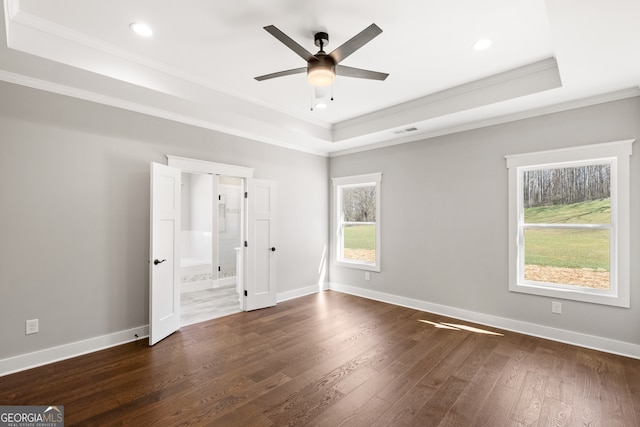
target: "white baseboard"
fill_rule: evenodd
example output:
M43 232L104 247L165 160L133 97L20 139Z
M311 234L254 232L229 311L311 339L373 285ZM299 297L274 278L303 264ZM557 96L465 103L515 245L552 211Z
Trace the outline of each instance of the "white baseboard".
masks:
M205 280L181 283L180 288L180 293L185 293L227 286L234 285L236 282L236 276L213 280Z
M6 375L86 354L123 344L140 339L147 339L149 332L148 324L139 327L93 338L15 356L0 360L0 377ZM315 285L277 294L277 301L281 302L315 293L328 288L327 283L323 286ZM211 288L212 284L209 279L208 284L205 288ZM235 278L227 278L233 279L231 283L235 282ZM228 281L226 278L220 280Z
M328 289L328 284L326 283L322 285L318 284L297 289L296 290L278 293L276 297L277 302L283 302L288 300L297 298L319 292Z
M472 322L538 337L633 358L640 359L640 345L543 326L432 303L337 283L328 283L323 285L314 285L277 294L277 301L282 302L328 289L370 299ZM6 375L123 344L148 337L148 325L131 329L20 355L0 360L0 377Z
M236 277L234 276L232 277L228 277L215 280L213 280L213 285L212 283L213 288L223 287L226 286L235 285L236 283Z
M180 293L186 293L208 289L215 287L212 280L200 280L202 281L197 281L181 283L180 288Z
M139 327L63 345L45 349L0 360L0 376L2 376L59 361L105 349L137 340L147 338L149 333L149 327L147 325Z
M633 358L640 359L640 345L550 327L476 312L399 296L336 283L329 283L329 289L340 292L379 301L472 322L546 339Z

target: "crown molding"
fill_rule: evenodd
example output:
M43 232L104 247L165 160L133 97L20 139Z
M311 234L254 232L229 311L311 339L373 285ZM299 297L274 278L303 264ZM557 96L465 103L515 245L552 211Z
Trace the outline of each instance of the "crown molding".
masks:
M556 60L551 58L540 61L428 95L397 105L335 124L333 128L334 142L339 142L364 135L407 126L414 126L419 122L465 111L484 106L562 87L560 76Z
M334 151L329 154L329 157L337 157L382 148L409 143L441 136L507 123L580 108L637 97L640 97L640 87L635 87L573 100L562 103L541 107L473 122L417 133L396 139L343 150Z
M261 137L252 132L243 131L237 127L229 126L224 126L217 122L193 117L189 115L163 109L94 92L18 74L0 70L0 80L7 82L40 90L109 106L123 109L156 117L202 128L221 132L255 141L261 142L284 148L325 157L329 156L327 152L280 141L274 138Z

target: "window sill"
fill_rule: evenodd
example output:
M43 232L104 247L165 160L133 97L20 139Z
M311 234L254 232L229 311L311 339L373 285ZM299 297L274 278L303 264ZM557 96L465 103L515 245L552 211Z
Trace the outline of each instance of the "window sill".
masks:
M352 261L345 261L335 260L335 266L339 267L352 268L356 269L376 272L380 272L380 266L378 265L361 262Z
M627 308L631 307L629 299L614 293L595 290L591 291L587 290L553 288L542 285L538 285L531 283L510 283L509 288L511 292L523 293L561 299L598 304Z

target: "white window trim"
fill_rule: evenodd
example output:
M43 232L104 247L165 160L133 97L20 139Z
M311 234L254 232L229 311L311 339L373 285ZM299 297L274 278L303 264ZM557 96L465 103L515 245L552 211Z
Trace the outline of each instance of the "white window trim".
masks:
M506 156L509 180L509 291L622 307L630 307L630 157L632 153L632 145L635 140L620 141L517 155ZM610 275L611 290L605 291L591 290L580 288L547 287L522 280L521 271L524 261L519 259L523 237L520 233L520 226L522 207L522 171L533 166L541 168L552 167L565 163L570 164L581 162L589 162L593 160L611 161L611 222L613 231L611 236Z
M354 176L332 178L332 182L334 197L334 224L333 235L335 240L334 245L334 265L338 266L378 272L380 272L381 248L381 218L380 213L381 211L380 200L382 173L367 174ZM376 257L375 264L353 261L343 260L339 258L342 241L340 210L341 203L338 187L345 186L353 186L366 185L375 184L376 188Z

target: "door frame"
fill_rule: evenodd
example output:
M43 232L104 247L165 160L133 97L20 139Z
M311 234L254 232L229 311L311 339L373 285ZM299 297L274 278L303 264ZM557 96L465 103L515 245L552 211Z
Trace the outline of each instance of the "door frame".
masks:
M182 170L182 172L199 173L219 175L223 175L232 177L247 178L253 178L254 170L255 169L246 167L219 163L201 160L168 155L166 155L168 162L168 166L174 167Z
M254 168L219 163L196 159L182 157L170 155L167 155L167 165L181 170L181 172L207 174L240 178L244 179L245 183L245 192L248 180L254 177ZM241 241L246 240L246 229L245 218L241 219L242 224ZM245 298L241 294L240 301L240 306L241 310L245 311ZM236 277L244 277L244 272L236 272ZM247 267L243 258L241 265L245 268ZM217 198L214 194L214 203L217 207ZM213 270L216 270L216 263L212 264ZM246 209L243 209L244 214L246 217ZM214 226L212 233L217 231ZM214 186L214 191L219 191ZM214 209L215 215L218 209ZM217 250L211 253L215 252L217 257ZM244 250L240 252L244 255Z

